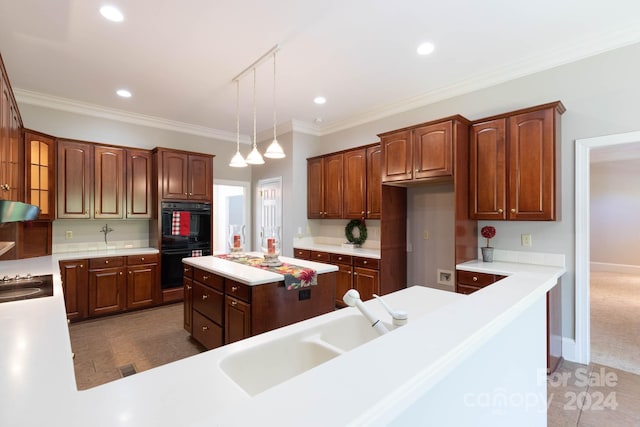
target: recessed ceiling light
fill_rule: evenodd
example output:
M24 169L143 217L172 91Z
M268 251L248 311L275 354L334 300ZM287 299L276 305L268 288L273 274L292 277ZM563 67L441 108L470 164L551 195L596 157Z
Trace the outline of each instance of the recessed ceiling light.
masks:
M322 96L318 96L314 98L314 103L321 105L326 103L326 98Z
M122 22L124 18L123 15L120 10L113 6L104 6L100 8L100 12L103 17L111 21L116 22Z
M420 55L427 55L433 52L435 48L433 44L429 42L425 42L425 43L420 44L417 49L417 53Z
M316 119L315 117L314 123L319 124L320 124L324 121L323 120L321 117L317 117Z
M125 89L120 89L116 92L118 96L125 98L129 98L132 96L131 92Z

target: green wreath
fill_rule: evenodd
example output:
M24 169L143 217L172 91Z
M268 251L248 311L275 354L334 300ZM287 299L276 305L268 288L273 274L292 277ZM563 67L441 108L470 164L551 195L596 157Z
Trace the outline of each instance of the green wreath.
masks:
M364 222L360 220L353 220L349 222L345 228L345 235L348 241L355 244L360 245L366 241L367 237L367 231L366 226ZM358 237L354 237L353 230L356 226L359 231Z

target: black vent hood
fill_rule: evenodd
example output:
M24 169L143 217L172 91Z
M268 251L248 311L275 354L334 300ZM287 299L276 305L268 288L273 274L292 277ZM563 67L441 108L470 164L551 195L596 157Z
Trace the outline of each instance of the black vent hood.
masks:
M0 223L27 221L35 220L38 216L40 211L39 207L21 202L16 201L0 200Z

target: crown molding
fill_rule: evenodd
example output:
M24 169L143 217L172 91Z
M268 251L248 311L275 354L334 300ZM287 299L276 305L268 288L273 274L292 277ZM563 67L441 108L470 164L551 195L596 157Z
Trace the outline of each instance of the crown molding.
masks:
M83 115L107 119L144 126L206 137L224 141L236 142L236 134L211 128L140 114L100 106L69 99L16 88L13 91L18 102ZM249 136L241 135L240 143L250 144Z

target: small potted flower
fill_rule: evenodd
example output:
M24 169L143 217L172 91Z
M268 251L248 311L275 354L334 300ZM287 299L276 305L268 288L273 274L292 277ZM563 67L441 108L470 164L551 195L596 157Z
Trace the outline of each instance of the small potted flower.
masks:
M484 226L481 230L481 236L487 239L487 243L486 247L481 247L483 262L493 262L493 247L490 247L490 239L494 237L496 233L495 227L491 226Z

